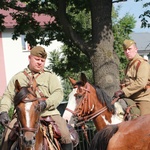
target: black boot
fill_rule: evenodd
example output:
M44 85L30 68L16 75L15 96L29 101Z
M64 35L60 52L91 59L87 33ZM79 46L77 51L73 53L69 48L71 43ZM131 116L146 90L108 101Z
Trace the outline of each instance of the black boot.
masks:
M73 150L73 144L71 143L67 143L69 144L64 144L60 145L62 146L62 150Z

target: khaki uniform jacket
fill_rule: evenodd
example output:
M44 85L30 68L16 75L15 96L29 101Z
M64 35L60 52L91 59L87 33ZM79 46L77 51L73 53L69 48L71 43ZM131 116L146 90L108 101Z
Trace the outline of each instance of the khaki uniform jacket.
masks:
M137 53L133 60L130 61L126 70L126 74L124 82L125 86L122 89L125 94L125 96L133 100L138 102L143 101L150 101L150 88L147 88L146 90L146 84L147 86L149 79L150 81L150 64L145 60L138 54ZM136 61L134 60L140 60L141 62L137 70L137 66L139 61ZM134 63L133 63L134 61L136 62Z
M46 98L47 107L43 113L42 112L41 116L45 116L52 115L60 114L58 110L57 111L57 106L60 104L63 99L63 91L60 82L55 74L48 71L42 71L42 72L34 74L34 76L36 80L38 86L41 91L47 99ZM28 78L26 76L22 71L13 76L8 85L4 93L1 101L0 102L0 112L5 111L7 111L8 112L11 107L13 103L13 99L15 95L15 82L17 78L21 86L27 86L29 82ZM28 67L24 70L30 75L31 75L31 72ZM37 91L37 96L40 97L39 93Z

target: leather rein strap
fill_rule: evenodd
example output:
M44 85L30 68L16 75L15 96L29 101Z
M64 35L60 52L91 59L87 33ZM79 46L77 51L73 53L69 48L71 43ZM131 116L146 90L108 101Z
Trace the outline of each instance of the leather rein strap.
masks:
M95 118L101 114L108 109L107 108L105 105L103 108L102 108L93 113L90 114L90 112L94 109L89 106L93 106L91 104L91 99L89 99L90 95L89 97L90 91L88 83L89 84L88 82L87 86L87 90L86 88L82 88L84 91L85 89L86 94L85 92L86 98L86 102L87 100L88 102L85 103L85 102L81 102L87 105L88 103L88 107L85 106L85 108L87 108L90 110L86 110L88 113L88 115L84 116L85 117L80 116L77 114L78 112L67 109L69 111L78 117L79 122L75 125L78 126L80 126L86 122ZM120 98L114 98L111 103L112 105ZM85 99L81 100L84 101ZM87 99L88 97L88 100Z
M86 122L93 119L101 114L108 109L107 108L106 106L105 106L97 111L93 113L90 114L94 108L91 101L89 94L90 94L90 88L89 83L85 83L87 84L86 87L88 88L82 88L85 92L85 96L82 100L79 105L82 105L76 108L80 108L78 109L83 111L80 111L85 113L85 111L87 111L87 115L83 117L78 115L78 113L77 115L78 111L73 111L68 109L68 111L72 112L74 116L75 115L76 115L79 121L80 122L76 123L77 128L78 126L82 126L81 127L83 131L85 136L88 143L89 144L90 144L88 136L86 129L86 127L85 122ZM119 98L115 98L111 103L112 104L114 104L118 99ZM86 110L79 109L82 107L84 109ZM84 106L85 103L86 106ZM82 104L83 103L83 106ZM81 116L81 113L80 114Z

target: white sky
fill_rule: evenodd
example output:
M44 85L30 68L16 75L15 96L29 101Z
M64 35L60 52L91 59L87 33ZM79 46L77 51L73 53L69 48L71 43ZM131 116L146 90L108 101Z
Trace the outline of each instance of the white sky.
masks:
M124 16L127 12L128 13L132 15L134 15L134 18L135 16L137 22L136 25L135 29L132 31L137 32L150 32L150 28L141 28L140 25L141 27L141 22L139 16L141 14L143 13L141 12L145 12L143 11L147 9L145 8L143 8L143 4L146 2L150 2L150 0L142 0L138 2L134 2L134 0L129 0L126 2L115 3L114 6L116 6L120 5L121 7L120 12L119 10L120 16L120 17ZM150 18L149 21L150 23ZM149 8L150 10L150 7Z

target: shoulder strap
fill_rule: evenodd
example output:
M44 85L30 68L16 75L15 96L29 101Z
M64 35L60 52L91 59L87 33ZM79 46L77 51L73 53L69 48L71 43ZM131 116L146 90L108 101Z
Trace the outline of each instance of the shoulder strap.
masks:
M33 80L33 76L31 76L24 70L23 72L28 79L29 80L29 84L32 88L33 83L32 78ZM44 95L41 90L40 90L38 86L37 85L36 89L40 96L43 97L44 97ZM36 78L40 75L40 73L37 77L36 75Z
M29 80L29 84L32 88L33 83L32 78L34 77L29 76L29 74L24 70L23 72L28 79Z
M139 60L136 67L136 72L137 72L139 67L141 63L141 61Z
M137 59L133 61L129 66L129 63L125 71L125 76L126 74L128 69L134 64L138 61L137 65L136 66L136 72L137 72L141 63L141 60L139 59ZM143 60L145 60L144 58Z

